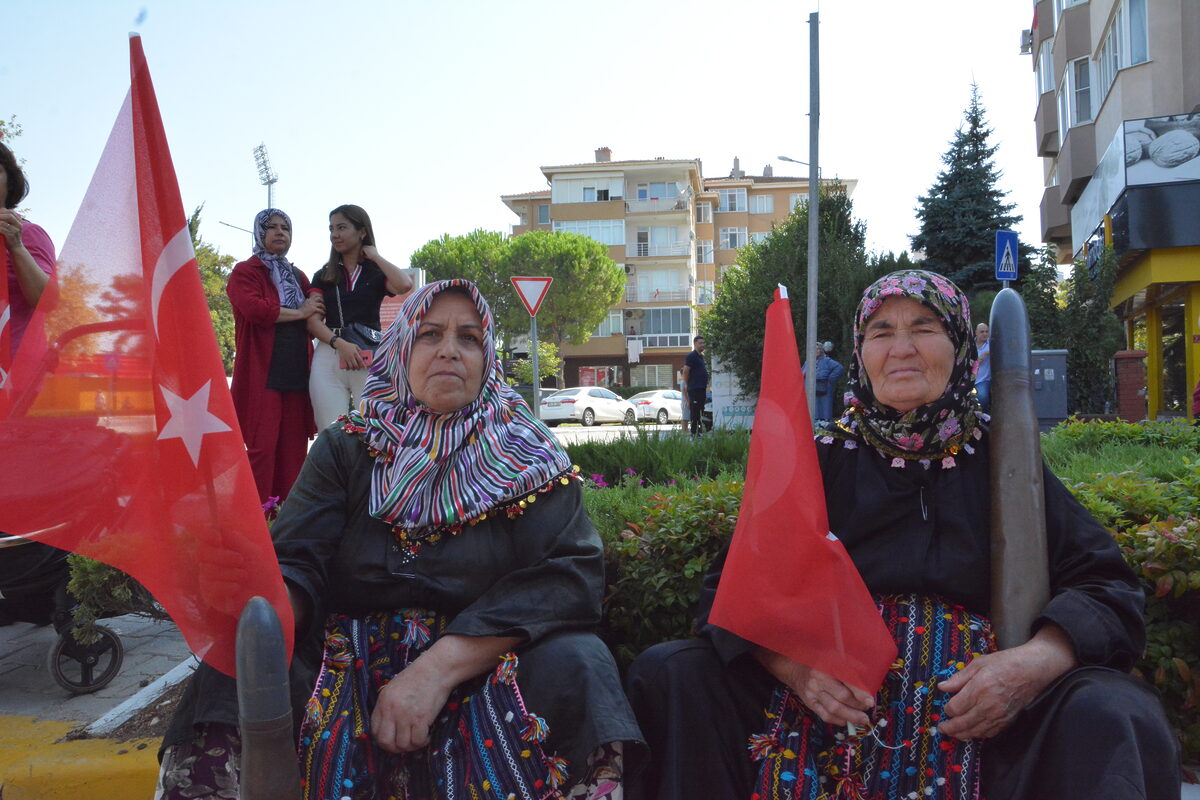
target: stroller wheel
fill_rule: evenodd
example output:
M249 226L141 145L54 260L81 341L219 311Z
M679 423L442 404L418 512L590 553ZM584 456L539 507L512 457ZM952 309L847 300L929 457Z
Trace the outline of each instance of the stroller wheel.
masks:
M117 634L107 627L96 625L93 630L100 637L93 643L82 645L77 642L70 627L63 631L50 652L47 666L58 684L73 694L84 694L94 692L108 685L120 670L123 660L123 646Z

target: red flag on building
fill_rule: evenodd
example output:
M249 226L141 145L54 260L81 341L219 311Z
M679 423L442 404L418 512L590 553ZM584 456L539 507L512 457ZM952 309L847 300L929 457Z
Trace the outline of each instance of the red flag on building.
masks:
M728 631L873 694L878 688L898 652L873 600L842 543L829 530L822 478L820 474L789 302L780 291L767 311L761 387L754 419L744 493L736 527L709 620Z
M266 596L281 618L290 650L293 625L290 608L243 445L198 272L176 178L140 38L130 40L131 87L60 257L58 272L30 324L45 329L46 338L26 336L13 362L12 390L0 403L0 529L78 553L124 570L146 586L171 615L195 653L217 669L234 675L236 621L248 597Z

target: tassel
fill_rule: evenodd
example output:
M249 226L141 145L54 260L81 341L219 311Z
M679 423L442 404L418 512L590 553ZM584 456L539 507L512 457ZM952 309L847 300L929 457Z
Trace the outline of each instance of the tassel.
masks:
M777 745L774 738L768 734L756 734L750 736L748 742L748 749L753 760L757 761L772 756L777 751Z
M546 738L548 734L548 726L544 719L534 714L530 714L525 717L526 724L521 728L521 739L527 742L543 742Z
M403 644L409 646L423 647L430 641L431 635L430 629L420 615L414 612L405 612L404 617L404 633L402 639Z
M336 633L328 636L326 640L324 662L327 668L339 671L344 671L352 664L352 654L349 640L344 634Z
M318 723L320 719L322 711L320 702L315 695L307 701L304 714L303 727L306 729L314 728Z
M553 789L557 790L566 782L568 775L569 762L566 759L558 757L548 757L547 762L548 772L547 781Z
M518 659L514 653L509 652L503 655L499 664L496 669L494 682L503 682L509 684L515 683L516 678Z

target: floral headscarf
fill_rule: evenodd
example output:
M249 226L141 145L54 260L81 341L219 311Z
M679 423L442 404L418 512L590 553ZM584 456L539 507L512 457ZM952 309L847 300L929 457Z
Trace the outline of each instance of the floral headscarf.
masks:
M884 276L866 289L857 310L854 327L854 352L847 374L846 411L843 417L818 431L817 436L826 441L841 437L850 447L860 439L891 459L894 467L903 467L906 461L940 462L944 469L955 466L954 456L962 449L973 453L971 442L981 437L980 423L987 419L980 407L974 389L977 352L971 324L969 303L965 294L943 276L923 270L903 270ZM905 297L916 301L933 311L944 326L954 348L954 363L944 393L933 402L903 413L879 403L872 390L861 354L867 323L888 297Z
M267 267L279 295L281 306L294 309L300 307L304 301L302 290L295 276L293 265L285 257L286 252L272 255L265 247L265 233L270 219L274 216L282 217L291 231L292 225L289 215L278 209L267 208L257 214L254 223L254 243L253 252Z
M484 516L490 510L528 495L573 471L570 460L552 433L534 415L521 397L506 382L495 349L493 312L474 284L463 279L434 282L414 292L403 304L399 316L384 335L365 386L359 414L351 415L351 422L377 457L372 471L369 514L392 524L400 538L414 542ZM480 315L484 330L484 380L478 397L461 409L448 413L435 412L416 399L408 382L407 367L420 323L438 293L457 287L469 295Z

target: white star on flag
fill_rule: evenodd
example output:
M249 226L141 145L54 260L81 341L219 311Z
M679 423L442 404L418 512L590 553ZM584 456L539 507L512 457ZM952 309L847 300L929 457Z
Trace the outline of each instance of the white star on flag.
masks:
M171 416L157 437L160 441L177 437L182 440L194 465L198 467L198 461L204 435L230 431L230 427L219 418L211 414L208 409L211 381L207 381L190 398L184 399L162 386L159 387L168 406Z

